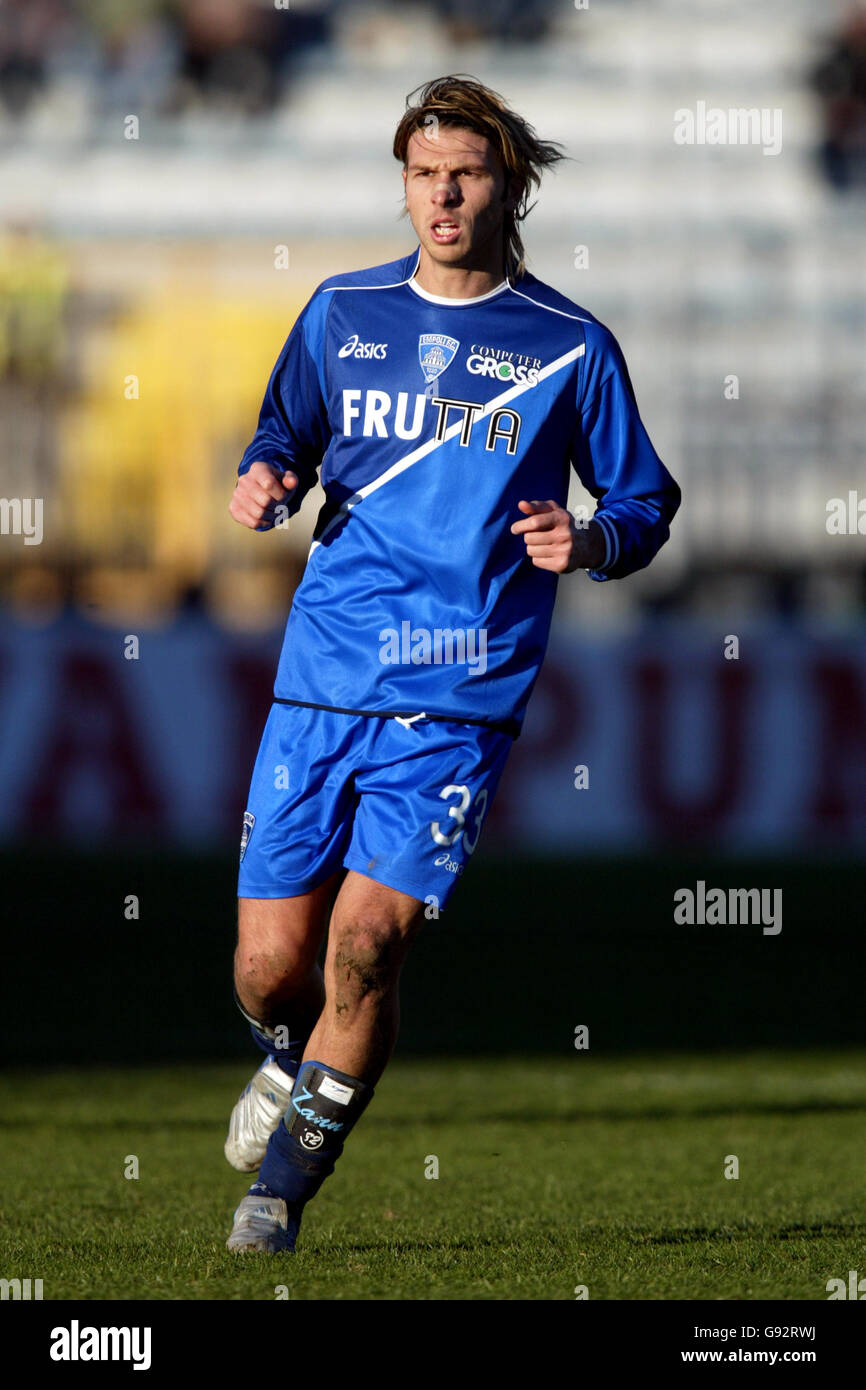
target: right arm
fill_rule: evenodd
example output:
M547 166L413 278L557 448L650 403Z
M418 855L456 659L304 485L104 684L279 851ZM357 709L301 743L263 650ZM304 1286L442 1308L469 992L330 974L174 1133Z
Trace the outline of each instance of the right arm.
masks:
M270 529L274 526L276 505L284 502L298 486L299 480L296 474L290 471L283 472L281 478L279 467L257 459L250 466L247 472L240 476L229 506L229 513L235 521L254 530Z
M255 434L238 467L239 478L228 510L235 521L254 530L270 530L275 523L275 509L282 504L288 516L294 515L317 479L319 465L331 439L324 392L323 359L324 322L329 302L316 292L299 317L278 358L268 382Z

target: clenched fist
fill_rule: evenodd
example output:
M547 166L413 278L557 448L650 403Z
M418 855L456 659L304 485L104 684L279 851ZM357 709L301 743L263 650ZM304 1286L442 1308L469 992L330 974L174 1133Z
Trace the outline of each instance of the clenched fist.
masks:
M518 506L527 516L510 527L512 534L524 536L527 557L538 567L557 573L569 573L580 568L595 569L603 562L606 551L605 537L598 523L590 521L588 526L578 527L570 513L552 500L542 501L519 501Z
M271 529L275 523L275 509L278 504L284 503L298 484L298 477L291 470L281 473L278 466L255 460L247 472L239 478L229 506L229 513L236 522L255 530Z

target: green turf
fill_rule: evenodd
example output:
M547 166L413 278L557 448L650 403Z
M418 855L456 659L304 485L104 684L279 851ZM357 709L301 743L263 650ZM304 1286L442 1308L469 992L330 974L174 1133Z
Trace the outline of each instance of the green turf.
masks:
M307 1213L295 1256L231 1256L224 1247L232 1210L248 1181L228 1167L221 1153L228 1112L253 1065L12 1073L2 1081L0 1277L43 1278L45 1299L274 1299L276 1285L287 1285L291 1299L574 1299L576 1285L587 1285L590 1299L826 1299L826 1280L866 1269L866 1192L862 1181L866 1134L866 1053L850 1052L665 1055L601 1059L586 1053L551 1059L394 1060L338 1166ZM124 1179L124 1163L133 1153L139 1159L139 1180ZM724 1179L725 1158L739 1157L739 1180ZM439 1158L439 1179L424 1178L429 1155Z

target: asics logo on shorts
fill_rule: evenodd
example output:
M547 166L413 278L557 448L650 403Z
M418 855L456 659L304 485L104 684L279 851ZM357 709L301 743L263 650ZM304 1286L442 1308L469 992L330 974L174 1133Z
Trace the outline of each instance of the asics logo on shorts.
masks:
M450 855L446 852L437 856L433 861L435 866L445 868L448 872L459 875L463 873L464 865L451 859Z

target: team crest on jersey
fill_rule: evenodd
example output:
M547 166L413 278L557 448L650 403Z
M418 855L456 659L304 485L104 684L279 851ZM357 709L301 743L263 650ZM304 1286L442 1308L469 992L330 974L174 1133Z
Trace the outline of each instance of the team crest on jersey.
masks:
M246 810L243 817L243 824L242 835L240 845L240 860L242 863L252 830L255 823L255 815Z
M458 341L446 335L435 333L419 335L419 358L426 382L431 383L450 365L460 345Z

